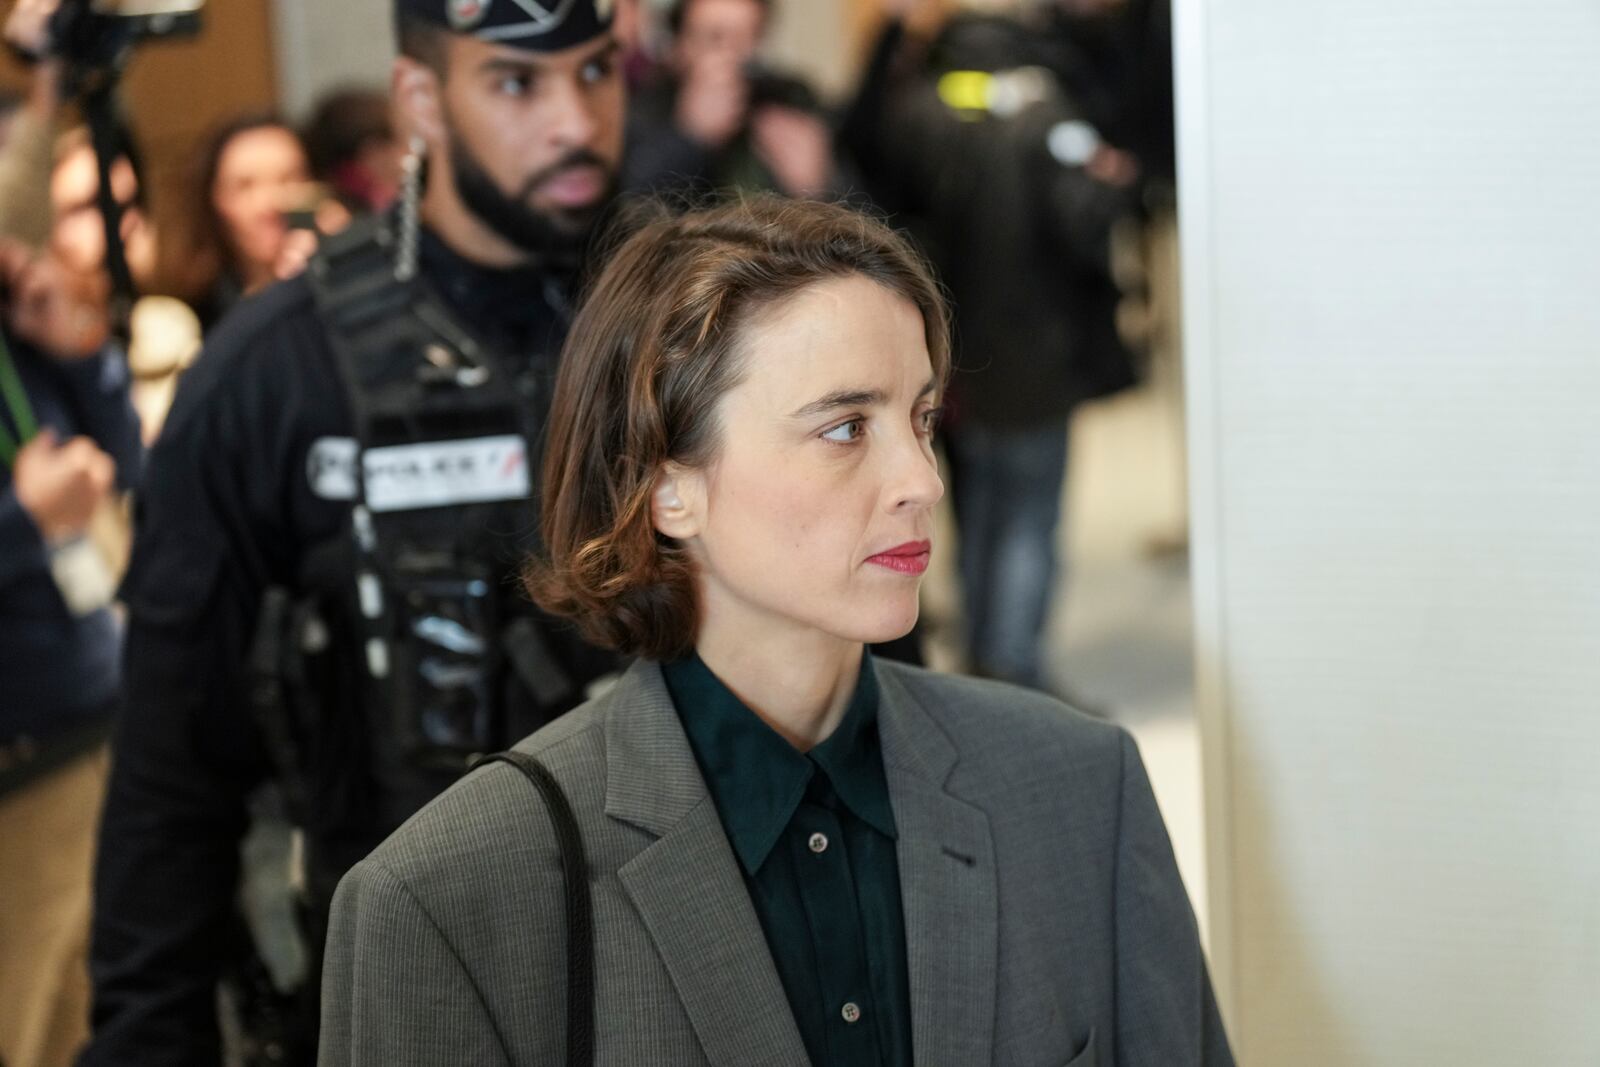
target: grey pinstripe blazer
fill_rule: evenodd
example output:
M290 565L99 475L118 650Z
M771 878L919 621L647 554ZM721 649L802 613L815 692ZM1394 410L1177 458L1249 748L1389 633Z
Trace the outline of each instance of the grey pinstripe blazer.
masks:
M1232 1063L1174 858L1136 748L1125 733L1032 692L879 662L881 743L895 820L907 940L915 1060L920 1066L1175 1067ZM598 1064L803 1067L807 1057L742 878L656 665L638 662L612 690L520 744L548 764L571 798L588 850L595 915ZM564 911L555 835L536 791L513 768L494 764L467 777L414 817L343 879L336 897L325 965L321 1065L561 1065L564 1055Z

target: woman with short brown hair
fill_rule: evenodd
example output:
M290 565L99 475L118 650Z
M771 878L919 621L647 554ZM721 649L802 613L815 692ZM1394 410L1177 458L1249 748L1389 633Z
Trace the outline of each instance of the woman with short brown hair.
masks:
M556 407L552 413L545 471L545 541L549 555L530 569L530 587L548 610L573 618L590 640L622 652L662 660L679 658L693 648L698 616L695 573L687 544L655 529L651 504L663 466L690 471L709 467L718 450L718 406L751 355L745 329L761 313L821 282L868 281L920 314L930 372L921 406L930 423L949 368L949 334L943 300L925 265L905 244L878 223L846 210L762 199L648 225L620 250L590 295L568 341Z
M474 774L439 798L347 876L336 899L325 974L324 1063L557 1063L576 1051L616 1064L1231 1064L1188 904L1138 754L1126 733L1033 692L873 660L864 647L909 631L932 547L932 512L943 491L930 441L949 359L944 307L924 265L896 234L844 208L760 199L651 223L620 247L586 298L563 356L544 468L545 557L530 567L530 588L548 610L571 618L591 639L641 657L612 690L524 741L515 751L541 792L499 764Z

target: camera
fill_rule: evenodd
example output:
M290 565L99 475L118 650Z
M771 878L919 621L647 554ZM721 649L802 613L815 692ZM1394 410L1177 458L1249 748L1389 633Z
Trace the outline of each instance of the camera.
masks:
M744 73L748 87L750 107L753 112L764 106L775 106L814 114L821 112L821 103L805 83L781 73L756 60L745 64Z
M122 210L111 193L111 169L116 158L126 155L137 169L138 159L133 137L124 120L117 95L120 78L137 45L145 40L192 36L200 31L200 12L206 0L58 0L55 4L20 11L14 8L5 30L9 47L26 61L58 60L61 66L59 94L77 100L90 131L99 171L99 203L106 235L106 266L111 276L113 333L126 340L137 290L127 263L121 235ZM22 14L22 29L12 24Z
M192 36L200 30L200 12L206 0L63 0L49 22L47 56L62 59L67 72L66 89L72 95L92 86L103 75L114 75L122 70L136 45L145 40Z

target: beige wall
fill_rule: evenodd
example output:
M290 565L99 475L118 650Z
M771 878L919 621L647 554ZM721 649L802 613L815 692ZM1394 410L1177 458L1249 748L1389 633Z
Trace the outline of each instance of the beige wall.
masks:
M328 90L354 84L387 88L390 67L393 56L392 0L273 0L278 51L279 93L286 113L302 117L318 96Z
M851 47L851 0L779 0L768 51L776 65L804 74L824 96L837 98L849 91L854 79L856 58Z
M1487 0L1176 0L1199 680L1208 780L1213 955L1236 1042L1247 1066L1600 1064L1600 301L1594 297L1600 182L1600 19L1591 0L1547 0L1533 8Z
M301 115L318 95L328 89L353 82L386 85L393 50L390 23L391 0L273 0L278 52L279 87L284 107L292 114ZM778 16L769 48L775 61L808 77L825 95L834 96L847 92L853 81L856 58L854 12L865 0L778 0Z

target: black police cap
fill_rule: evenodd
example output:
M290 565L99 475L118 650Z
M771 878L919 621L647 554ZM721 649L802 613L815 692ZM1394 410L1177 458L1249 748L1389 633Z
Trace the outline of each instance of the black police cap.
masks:
M616 0L394 0L397 15L437 25L442 29L492 42L538 51L556 51L584 43L607 31L612 22Z

